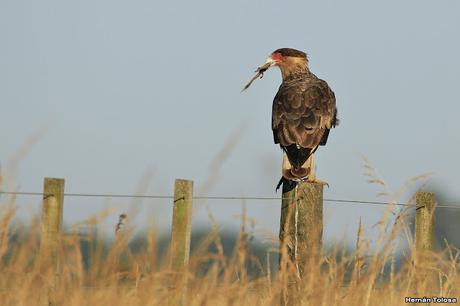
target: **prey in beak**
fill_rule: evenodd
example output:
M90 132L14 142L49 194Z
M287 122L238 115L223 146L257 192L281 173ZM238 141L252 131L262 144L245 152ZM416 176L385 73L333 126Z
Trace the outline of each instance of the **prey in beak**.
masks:
M249 88L253 81L260 77L261 79L263 76L264 72L268 70L271 67L277 64L277 63L271 56L269 57L268 57L265 63L261 66L256 69L255 73L256 73L251 79L244 87L241 91L245 91L248 87Z

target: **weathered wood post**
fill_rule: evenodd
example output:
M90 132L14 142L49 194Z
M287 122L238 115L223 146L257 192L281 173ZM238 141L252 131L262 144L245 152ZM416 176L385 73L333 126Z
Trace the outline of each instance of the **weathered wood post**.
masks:
M181 290L180 294L175 295L175 298L170 300L170 305L185 305L185 300L187 283L186 276L184 272L188 265L190 252L191 232L192 215L193 181L190 180L176 179L175 184L173 210L172 230L170 252L170 265L171 269L175 274L173 278L174 287Z
M424 192L420 191L416 193L416 212L415 231L416 251L421 252L433 249L434 235L434 218L435 204L436 202L434 193L428 192Z
M43 201L41 223L41 250L43 255L48 255L48 257L52 262L54 268L56 269L58 264L57 253L57 248L63 220L64 185L65 183L64 179L54 178L45 178L44 182Z
M322 246L323 220L323 184L308 182L300 182L295 187L290 190L289 184L284 184L283 189L280 229L280 243L286 247L289 255L289 259L298 266L297 272L300 277L304 275L303 267L308 259L318 254Z
M43 305L54 305L53 296L54 287L56 287L59 270L58 248L63 220L64 184L65 185L64 179L54 178L45 178L44 181L43 202L42 206L41 229L40 259L43 264L42 268L50 273L50 286L45 294L42 301Z
M427 269L430 265L431 254L429 252L433 250L434 240L434 215L436 202L434 193L420 191L416 193L416 209L415 232L415 257L417 281L421 282L422 288L432 288L437 282L436 272Z
M180 270L187 266L189 259L191 234L192 208L193 186L193 181L190 180L176 179L175 184L172 227L171 246L171 268L175 270Z
M285 282L287 282L287 288L282 292L281 305L295 305L300 302L297 297L296 291L297 286L305 276L305 266L311 264L309 268L311 273L315 273L315 270L310 270L316 263L322 247L323 219L323 184L319 183L305 182L295 183L288 182L283 184L283 189L280 228L280 269L281 275L285 275Z

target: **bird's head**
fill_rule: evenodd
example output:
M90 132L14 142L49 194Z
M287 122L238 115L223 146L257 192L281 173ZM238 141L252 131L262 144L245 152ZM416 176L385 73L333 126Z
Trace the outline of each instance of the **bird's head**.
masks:
M282 48L274 51L270 55L266 60L264 64L259 67L256 71L256 75L247 83L243 90L247 89L253 81L259 77L262 77L264 72L270 68L276 66L280 68L283 79L284 79L292 73L302 71L308 71L308 61L307 54L301 51L295 49L289 48Z
M268 70L270 67L277 66L280 68L283 78L296 71L308 69L308 59L306 53L295 49L289 48L282 48L276 50L269 56L264 64L261 68Z

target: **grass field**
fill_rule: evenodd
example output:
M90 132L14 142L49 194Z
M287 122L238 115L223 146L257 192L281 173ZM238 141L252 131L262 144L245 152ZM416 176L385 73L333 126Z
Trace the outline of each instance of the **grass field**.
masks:
M169 269L168 255L159 256L157 239L154 230L146 234L146 243L134 252L129 246L132 231L128 229L119 232L114 240L110 242L102 237L82 243L82 235L65 234L57 247L57 254L52 254L45 248L40 247L40 226L38 218L27 227L18 227L12 222L15 212L14 203L3 203L0 210L0 305L65 305L166 305L170 304L199 305L279 305L283 299L290 305L404 305L406 297L459 297L460 279L458 274L459 260L459 251L447 243L444 251L415 254L412 235L407 226L407 210L401 210L396 217L396 222L390 222L386 213L379 224L381 234L376 242L378 247L370 249L365 233L358 232L355 252L348 252L344 246L336 245L306 263L303 280L298 280L296 265L286 260L280 265L285 268L279 273L267 264L266 260L248 251L247 233L240 231L231 257L225 255L218 230L213 230L194 247L188 270L178 273ZM398 237L405 237L410 247L396 264ZM59 258L57 268L53 263L54 256ZM89 246L82 254L82 245Z

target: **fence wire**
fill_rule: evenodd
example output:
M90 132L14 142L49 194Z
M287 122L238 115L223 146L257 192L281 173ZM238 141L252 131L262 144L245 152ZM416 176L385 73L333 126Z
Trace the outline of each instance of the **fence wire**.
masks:
M153 199L174 199L174 196L170 195L149 195L127 194L105 194L83 193L64 193L64 197L88 197L111 198L130 198ZM196 200L225 200L258 201L279 201L283 199L282 197L268 197L246 196L193 196L192 198ZM323 202L336 203L358 204L381 205L389 205L390 202L380 201L355 200L353 199L342 199L324 198ZM46 194L42 192L31 192L9 191L0 191L0 195L27 196L48 196L51 194ZM442 205L437 205L436 208L460 209L460 204L453 203ZM400 206L410 205L412 203L404 203L398 202L390 204Z

